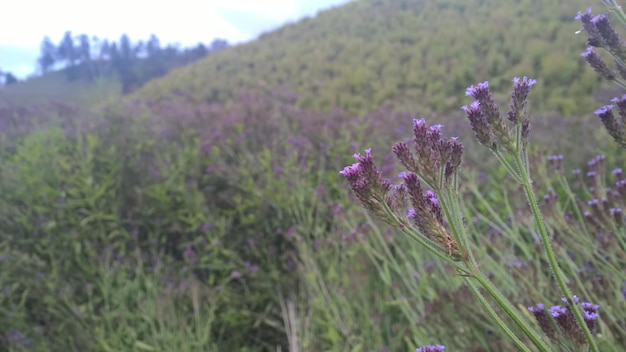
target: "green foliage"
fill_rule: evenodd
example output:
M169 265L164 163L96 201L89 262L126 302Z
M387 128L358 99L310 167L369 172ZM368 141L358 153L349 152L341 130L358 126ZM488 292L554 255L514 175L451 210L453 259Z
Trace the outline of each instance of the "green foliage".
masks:
M420 113L448 112L459 108L458 93L471 84L488 79L497 90L510 85L510 77L526 75L536 77L541 84L532 104L537 113L589 114L594 100L575 87L599 87L598 83L582 59L575 59L584 48L573 34L581 25L574 20L576 12L588 6L588 1L580 0L564 3L555 0L506 2L493 0L485 1L380 1L368 0L353 2L339 8L322 12L314 19L305 19L261 36L258 40L224 50L176 71L164 78L150 82L134 97L171 99L177 91L193 101L231 101L239 90L262 91L284 84L298 95L299 106L315 110L328 110L337 107L356 113L363 113L377 109L386 101L394 102L400 110L419 106Z
M396 171L383 147L409 133L398 128L410 125L411 115L383 110L359 118L342 112L318 113L296 108L291 95L278 91L271 97L244 95L230 107L203 104L157 103L106 108L81 129L59 129L59 118L30 129L16 128L2 139L1 222L2 289L0 329L23 333L31 350L143 350L166 351L178 346L181 350L269 350L281 345L283 349L346 351L368 349L406 350L425 343L443 342L451 348L471 350L512 348L451 272L411 242L388 228L380 227L350 201L337 169L350 162L349 155L370 145L385 164L384 173L392 178ZM482 265L491 269L499 286L510 299L523 305L560 299L540 265L514 283L498 279L516 268L507 269L506 263L533 259L534 243L529 238L530 217L519 210L525 206L521 194L506 186L506 172L491 167L489 181L466 179L467 219L482 218L468 223L477 243L490 243L479 248ZM567 243L581 252L565 267L570 274L583 265L582 258L597 256L582 233L555 220L569 212L574 201L567 200L561 212L554 215L556 232L561 228L572 237ZM601 344L608 349L625 339L617 329L623 317L616 313L605 316ZM610 307L608 292L620 288L612 285L596 293L585 287L586 298ZM558 189L546 175L537 186ZM603 253L618 258L617 247L609 247ZM13 337L12 348L19 351L21 345ZM615 267L605 266L614 275L620 276ZM538 158L533 167L545 170ZM608 158L619 164L619 153ZM471 174L474 167L468 164L465 170ZM584 190L575 191L584 198Z

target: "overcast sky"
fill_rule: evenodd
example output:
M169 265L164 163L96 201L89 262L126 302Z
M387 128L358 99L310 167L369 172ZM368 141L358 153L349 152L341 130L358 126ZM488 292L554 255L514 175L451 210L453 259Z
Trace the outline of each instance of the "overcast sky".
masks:
M3 16L0 22L0 70L12 72L22 78L34 72L40 44L44 36L49 35L55 44L60 41L65 31L69 30L76 35L83 33L109 39L118 39L123 33L127 33L133 41L148 38L151 33L156 34L163 44L177 42L184 46L190 46L200 42L209 43L215 38L223 38L232 44L255 39L259 34L308 15L312 16L320 10L346 3L350 0L171 0L167 1L129 0L13 0L3 2L2 9Z

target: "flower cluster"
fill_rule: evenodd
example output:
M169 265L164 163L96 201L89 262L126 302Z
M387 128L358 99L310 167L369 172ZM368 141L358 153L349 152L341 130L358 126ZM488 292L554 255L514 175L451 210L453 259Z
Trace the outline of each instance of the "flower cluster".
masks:
M460 258L460 254L458 246L452 235L448 232L448 225L444 219L442 209L437 195L431 190L424 191L417 174L410 172L404 172L399 175L403 180L412 207L407 211L407 216L417 227L424 236L443 247L447 254L455 258Z
M462 160L463 146L454 138L443 138L440 125L428 126L424 119L413 119L413 143L400 142L393 146L393 152L401 163L407 170L399 175L403 182L399 184L393 184L390 180L382 178L379 168L374 164L369 148L364 155L355 153L356 163L345 167L340 173L346 178L355 194L363 206L373 214L388 224L404 228L417 227L420 235L434 244L444 253L455 260L460 260L462 256L454 236L450 234L448 224L444 218L444 213L437 193L453 187L453 176L457 174Z
M355 194L364 207L383 220L389 220L385 208L387 200L387 195L391 188L391 181L382 178L381 173L373 161L371 154L371 149L367 149L364 156L358 153L353 155L357 162L344 168L340 173L346 178Z
M442 171L445 182L449 182L451 176L457 172L462 161L463 147L458 141L456 137L448 138L443 138L441 131L442 125L436 125L428 126L424 119L413 119L413 131L414 137L412 141L414 151L417 158L412 153L409 146L406 142L400 142L393 146L393 151L397 158L408 171L418 174L431 188L439 188L443 187L441 181Z
M594 198L586 202L588 209L584 213L585 221L595 229L611 232L623 226L625 221L622 209L626 206L626 180L621 168L614 169L612 172L614 178L613 187L602 187L601 178L600 176L604 168L604 155L598 155L588 162L590 172L586 172L592 183L590 189Z
M612 81L626 89L626 48L622 43L622 41L610 22L609 17L607 13L597 15L593 16L591 8L587 8L586 12L579 12L575 18L581 22L586 33L588 37L587 41L588 47L581 55L600 77ZM614 98L612 101L617 107L619 118L617 120L613 113L614 105L607 105L595 111L595 113L601 120L609 133L621 147L626 148L626 135L624 128L626 113L626 95L619 98ZM594 52L594 48L601 48L607 51L614 59L615 65L615 69L611 69L598 53Z
M607 105L598 109L594 112L600 119L608 132L622 148L626 148L626 133L625 129L626 121L626 94L619 98L613 98L612 101L615 105ZM616 106L617 108L618 117L616 118L613 111Z
M540 303L534 306L528 307L528 309L534 316L538 324L546 336L556 342L560 336L579 345L584 345L586 341L582 329L578 326L570 305L565 297L562 300L565 306L556 305L546 310L544 305ZM573 296L573 303L579 305L583 308L583 315L585 324L591 331L595 328L598 316L599 305L588 302L584 302L580 303L578 296Z
M467 88L466 95L475 99L470 105L462 107L467 116L479 142L484 145L493 150L502 149L513 154L518 147L514 133L511 130L504 122L502 118L498 107L492 95L489 90L489 83L486 81ZM507 114L508 120L516 126L521 126L521 131L522 143L527 144L530 127L530 122L526 116L526 108L530 89L536 84L536 80L525 77L522 78L516 77L513 80L514 85L511 97L511 103L510 110Z

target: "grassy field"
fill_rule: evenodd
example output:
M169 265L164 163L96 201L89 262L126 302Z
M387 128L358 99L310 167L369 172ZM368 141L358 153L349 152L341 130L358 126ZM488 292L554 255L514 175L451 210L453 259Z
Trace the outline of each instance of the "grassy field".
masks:
M537 73L528 108L531 125L528 164L538 205L550 236L549 241L572 294L600 306L592 335L600 351L620 351L626 342L626 229L621 209L626 209L625 155L591 112L619 94L599 83L579 55L585 48L584 38L574 36L574 13L589 5L583 1L558 7L556 1L524 1L510 7L486 0L474 7L463 1L419 2L365 1L351 4L266 35L256 43L224 50L152 83L132 96L106 101L120 89L116 82L101 82L93 86L63 85L55 75L0 90L6 99L0 117L0 351L415 351L419 346L441 344L449 351L514 351L519 349L475 295L481 292L523 345L532 342L483 288L472 292L471 277L457 270L463 256L449 260L457 250L449 238L439 256L425 249L402 228L366 211L340 171L355 162L353 155L369 148L381 175L397 185L402 165L395 160L392 144L413 138L414 118L426 117L428 126L444 123L444 136L458 136L465 149L458 175L458 202L451 212L463 215L441 226L463 228L472 261L531 330L542 331L528 308L542 302L547 308L564 303L525 192L515 178L516 171L505 168L493 153L479 144L461 107L472 102L465 89L487 79L504 116L510 103L513 76L535 57L542 65ZM329 36L342 24L366 36L371 27L352 28L358 17L381 19L375 11L393 14L390 29L416 26L412 21L434 13L451 22L466 10L472 24L482 14L497 22L481 21L481 30L502 25L502 37L531 35L534 30L551 33L536 52L521 49L517 63L505 55L498 69L464 78L451 88L447 76L438 81L433 57L422 63L431 79L445 86L418 99L420 90L410 91L393 105L375 97L386 93L351 90L317 73L299 76L277 61L276 72L319 84L319 100L302 84L291 91L269 79L261 90L236 91L238 76L239 59L265 68L272 58L250 54L266 44L326 29ZM544 338L552 351L584 351L564 328L564 337ZM459 36L458 45L483 45L493 30L465 38L458 27L449 37ZM324 51L308 57L293 46L292 57L302 62L327 55ZM348 92L335 109L326 99L337 92ZM571 66L572 74L555 83L553 76ZM395 205L399 219L409 219L402 202ZM213 67L236 56L220 74ZM483 61L473 52L467 70ZM445 50L434 42L427 44L434 53ZM429 26L416 33L440 33ZM380 53L398 53L383 45ZM336 67L346 67L340 54ZM339 21L348 12L355 17ZM401 34L389 29L389 38ZM514 31L522 25L533 30Z

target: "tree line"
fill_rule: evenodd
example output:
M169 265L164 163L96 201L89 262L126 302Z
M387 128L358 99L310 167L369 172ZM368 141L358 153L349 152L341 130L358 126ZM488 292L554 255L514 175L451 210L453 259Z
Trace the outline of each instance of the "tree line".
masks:
M203 57L209 53L228 47L228 42L223 39L215 39L208 45L200 43L193 47L182 48L175 44L162 45L158 37L154 34L147 40L132 41L127 34L123 34L118 41L103 39L85 34L73 35L71 31L66 31L62 39L56 45L49 36L43 38L40 47L40 55L37 61L38 68L43 75L53 70L63 68L68 80L91 80L100 77L118 76L122 84L123 90L126 93L142 85L149 80L164 75L172 69L190 63Z

